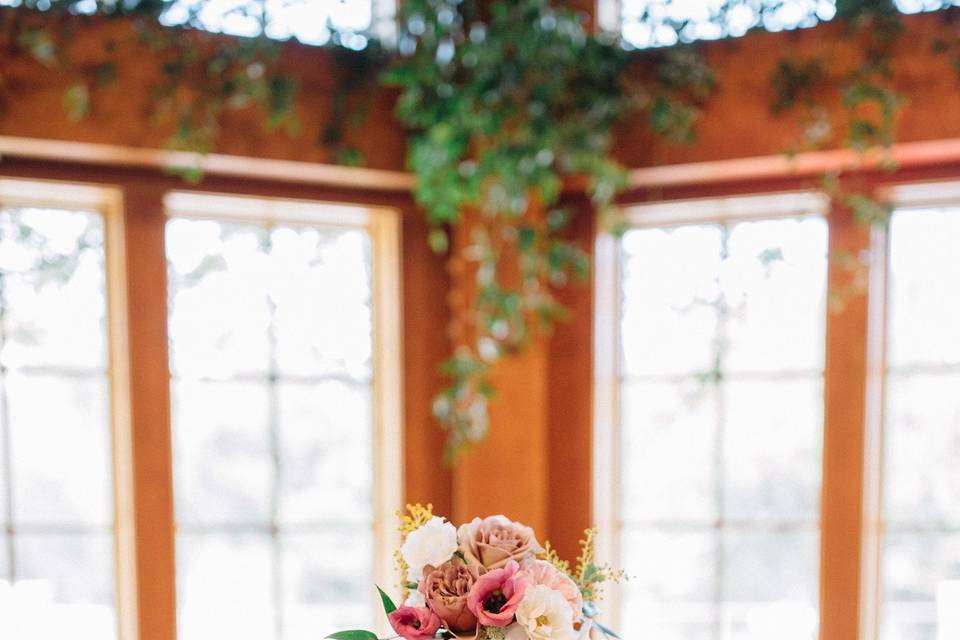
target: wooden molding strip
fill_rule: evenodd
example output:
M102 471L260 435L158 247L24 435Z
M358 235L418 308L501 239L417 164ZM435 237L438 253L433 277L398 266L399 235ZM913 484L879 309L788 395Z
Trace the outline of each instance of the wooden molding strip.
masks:
M196 168L213 175L256 178L291 183L323 185L386 192L409 192L414 186L414 176L408 172L341 166L307 162L216 154L203 155L194 153L93 143L9 136L0 136L0 155L27 159L160 169ZM845 172L878 169L891 157L899 167L920 167L960 161L960 137L938 140L895 144L890 150L874 149L862 153L849 149L807 152L791 156L784 154L678 164L633 169L629 174L628 188L637 189L709 184L790 177L809 177L828 172ZM574 183L568 186L578 189L581 185Z
M413 186L413 176L407 172L341 166L317 163L216 154L203 155L195 153L61 140L0 136L0 157L7 156L28 159L168 170L172 169L197 168L208 174L236 177L246 177L284 182L321 185L389 192L409 192Z
M830 172L844 172L879 169L891 158L901 168L926 166L960 161L960 137L939 140L894 144L890 150L872 149L862 153L849 149L806 152L791 156L783 154L640 168L632 170L629 175L628 187L633 189L654 188L794 177L808 177Z

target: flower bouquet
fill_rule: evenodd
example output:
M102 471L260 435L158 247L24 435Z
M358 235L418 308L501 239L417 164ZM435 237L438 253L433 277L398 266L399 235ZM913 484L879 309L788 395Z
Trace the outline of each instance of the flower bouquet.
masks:
M541 546L531 528L498 515L472 521L457 528L443 518L433 515L431 506L407 506L409 515L401 515L402 546L395 554L402 581L403 603L399 608L384 591L378 588L389 621L398 638L405 640L458 639L483 640L588 640L593 632L613 638L619 637L596 620L602 583L622 579L622 573L596 564L593 557L594 530L588 530L581 544L582 551L574 571L549 545ZM327 637L336 640L378 640L372 631L352 630L335 633Z

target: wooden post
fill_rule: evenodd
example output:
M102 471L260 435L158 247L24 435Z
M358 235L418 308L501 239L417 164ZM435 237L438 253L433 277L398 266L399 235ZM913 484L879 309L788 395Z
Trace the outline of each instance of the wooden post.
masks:
M871 322L871 305L869 299L871 232L868 226L858 221L848 208L834 204L830 212L830 230L828 287L832 298L827 319L826 343L820 594L821 619L820 640L867 640L862 627L868 615L863 597L865 581L864 535L865 527L865 483L871 450L867 436L868 414L868 369Z
M531 344L523 352L505 357L494 366L492 382L496 395L490 405L490 431L485 441L469 448L457 459L453 471L453 517L458 522L500 513L534 528L541 539L548 537L548 431L549 427L548 392L548 346L543 336L535 336ZM455 336L469 342L476 339L473 325L473 302L477 294L475 264L465 257L472 242L473 220L479 219L477 212L466 212L463 221L453 229L450 303L453 308ZM506 256L502 265L509 278L512 257Z
M168 360L166 259L164 248L164 227L163 190L155 187L131 186L124 189L122 207L109 221L107 240L111 307L111 373L114 401L117 502L118 600L121 606L121 640L176 640L175 548L170 425L170 380Z

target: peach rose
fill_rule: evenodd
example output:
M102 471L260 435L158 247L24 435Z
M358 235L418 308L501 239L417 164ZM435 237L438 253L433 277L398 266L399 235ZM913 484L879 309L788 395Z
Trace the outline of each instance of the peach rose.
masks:
M474 565L467 565L457 557L439 567L427 566L423 572L423 578L420 582L419 587L428 607L442 619L448 630L456 634L472 632L476 628L477 618L467 606L467 595L480 576L481 567Z
M501 515L488 517L484 519L476 518L470 523L462 525L458 531L461 552L468 563L478 564L488 570L500 569L512 560L521 563L544 552L531 528L512 521Z
M543 585L560 593L565 599L569 603L574 621L578 621L582 619L583 599L581 591L572 579L549 562L541 560L532 559L525 562L522 566L522 572L525 576L529 586Z

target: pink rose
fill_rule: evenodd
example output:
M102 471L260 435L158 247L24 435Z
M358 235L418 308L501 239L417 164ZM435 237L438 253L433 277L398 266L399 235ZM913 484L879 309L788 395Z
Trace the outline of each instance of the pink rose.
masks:
M501 515L483 519L475 518L471 523L462 525L458 532L461 551L468 563L479 564L489 570L501 568L510 561L522 562L544 552L530 527L512 521Z
M573 615L573 620L578 621L582 618L583 602L583 596L578 586L569 576L558 569L552 564L546 561L533 559L525 562L522 566L521 572L525 577L528 586L543 585L562 594L570 605Z
M526 588L524 577L519 571L519 564L511 560L502 568L491 571L479 577L468 595L467 603L470 610L483 626L508 627L513 621L514 615L524 595Z
M434 612L425 607L418 607L402 606L388 615L389 621L395 632L405 640L432 640L441 626L441 620Z
M467 606L467 597L480 575L482 568L476 565L467 565L458 558L454 559L438 567L427 566L423 572L423 577L418 588L423 595L427 604L444 622L448 630L455 633L464 633L473 631L477 624L477 618Z

